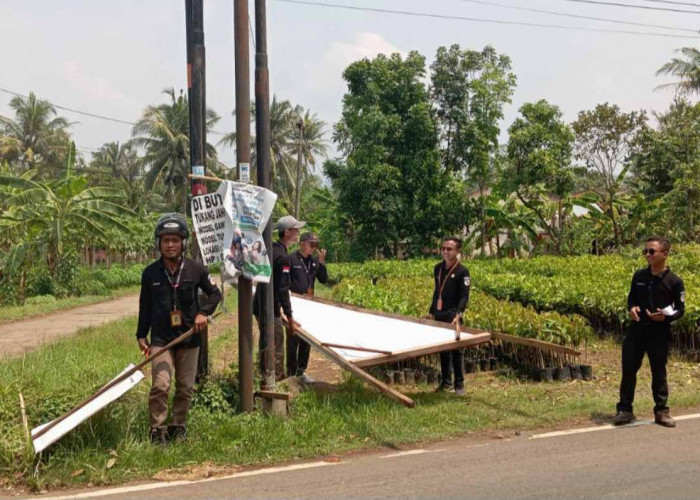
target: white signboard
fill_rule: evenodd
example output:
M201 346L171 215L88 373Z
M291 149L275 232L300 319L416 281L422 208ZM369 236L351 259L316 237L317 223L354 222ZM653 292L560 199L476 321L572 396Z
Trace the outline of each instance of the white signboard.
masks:
M227 280L234 280L241 274L255 282L269 283L271 272L270 258L264 244L262 233L272 213L277 197L275 193L261 187L239 182L226 181L221 183L217 192L221 197L226 214L225 234L223 241L223 259Z
M106 406L120 397L140 382L145 377L141 371L137 371L128 378L117 384L57 424L44 434L35 439L34 436L51 422L43 424L31 430L35 453L39 453L93 415ZM135 366L130 363L115 379Z
M208 265L223 261L223 245L225 233L225 227L227 216L223 204L223 199L218 192L197 196L192 198L192 217L202 258L203 264Z

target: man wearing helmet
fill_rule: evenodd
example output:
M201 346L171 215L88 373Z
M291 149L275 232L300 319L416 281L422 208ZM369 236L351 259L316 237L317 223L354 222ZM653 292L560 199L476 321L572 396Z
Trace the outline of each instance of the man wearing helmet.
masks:
M170 439L183 439L186 434L186 421L195 380L201 335L207 324L207 317L213 313L221 299L221 293L210 277L207 268L195 261L184 257L189 232L185 218L175 212L160 217L156 225L155 236L156 249L161 253L161 258L147 267L142 275L138 326L136 335L140 349L146 355L157 352L174 339L191 328L195 330L194 334L157 359L152 366L152 386L149 397L150 438L153 443L163 443ZM168 397L173 371L175 376L175 394L173 402L172 424L166 427L165 423L168 415ZM198 296L198 290L202 290L207 298L200 300Z

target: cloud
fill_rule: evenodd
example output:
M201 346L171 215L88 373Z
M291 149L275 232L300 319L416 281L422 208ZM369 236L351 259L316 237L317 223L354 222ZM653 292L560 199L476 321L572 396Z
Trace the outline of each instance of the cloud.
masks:
M349 64L364 58L373 58L380 54L389 54L397 52L406 55L381 35L377 33L363 32L357 34L353 42L336 41L331 43L320 61L306 63L306 73L309 79L308 87L328 91L332 90L335 95L339 90L342 94L344 86L342 79L342 73Z
M88 100L105 101L123 101L125 97L124 93L112 84L106 79L90 73L84 69L78 61L72 60L60 65L59 73L70 86L77 90L79 95L81 95Z

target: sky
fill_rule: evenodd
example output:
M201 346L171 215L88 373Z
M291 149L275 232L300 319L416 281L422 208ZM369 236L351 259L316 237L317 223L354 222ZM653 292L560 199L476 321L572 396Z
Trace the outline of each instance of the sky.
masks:
M523 103L545 99L561 108L567 121L575 120L578 112L604 102L617 104L624 110L664 111L673 98L673 91L654 91L663 81L654 72L682 46L698 46L692 33L672 32L685 38L667 38L501 24L340 9L268 0L268 46L271 93L311 110L328 124L329 133L340 115L345 88L341 73L350 62L382 53L418 51L431 63L439 46L458 44L465 49L479 50L489 44L510 57L518 80L512 103L505 108L502 132L509 127ZM179 0L1 0L0 45L2 52L0 88L26 95L31 91L55 104L132 122L138 120L145 105L167 102L162 90L167 87L186 90L185 1ZM230 132L234 127L233 0L204 0L206 58L207 104L222 117L215 131ZM467 0L309 0L315 2L493 20L649 32L669 31L519 11ZM623 0L631 5L698 10L697 14L592 5L570 0L485 0L492 3L628 21L697 29L700 22L700 0L696 8L646 0ZM60 111L75 124L70 128L77 146L88 160L92 151L109 141L124 141L130 139L131 126ZM0 90L0 115L12 116L8 104L12 96ZM221 161L233 167L236 152L219 147ZM221 136L211 134L208 142L216 143ZM253 1L249 9L253 20Z

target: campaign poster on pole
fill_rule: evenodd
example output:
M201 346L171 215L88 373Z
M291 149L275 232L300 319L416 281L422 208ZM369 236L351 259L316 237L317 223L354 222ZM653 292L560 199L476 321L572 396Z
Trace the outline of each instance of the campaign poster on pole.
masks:
M193 197L191 204L191 210L193 222L203 263L207 265L218 263L223 261L223 250L224 246L225 227L227 216L221 195L217 192Z
M258 186L239 182L226 181L222 182L217 192L223 201L223 206L227 216L224 230L223 251L223 260L227 281L233 281L241 274L255 282L270 283L271 265L268 250L265 246L262 233L272 213L277 197L274 192Z

